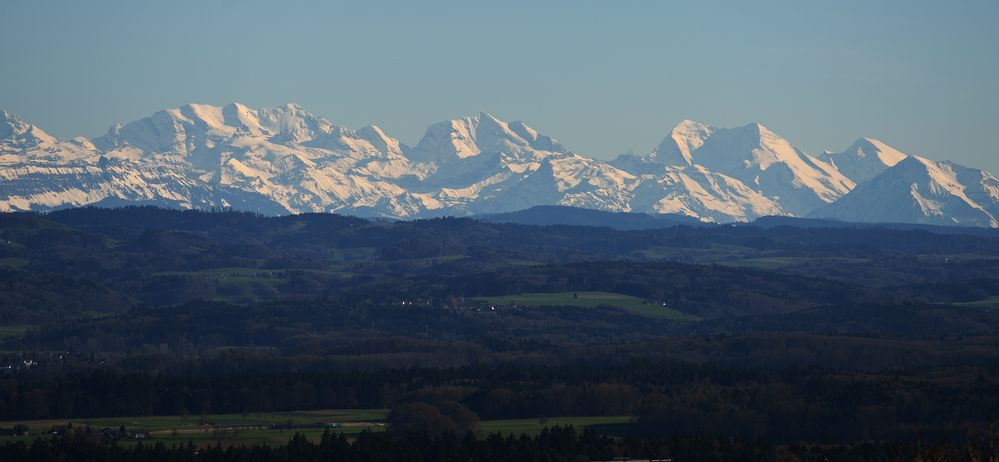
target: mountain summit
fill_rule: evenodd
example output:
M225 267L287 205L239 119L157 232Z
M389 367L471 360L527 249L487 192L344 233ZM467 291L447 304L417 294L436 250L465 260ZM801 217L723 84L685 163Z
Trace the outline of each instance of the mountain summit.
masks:
M455 159L463 159L479 155L484 152L501 152L518 156L533 152L543 152L564 153L569 152L551 137L539 134L536 130L519 121L510 123L504 122L485 112L476 115L445 121L431 125L415 149L416 155L427 161L444 162Z
M23 122L18 116L4 111L0 111L0 142L11 148L29 148L37 146L41 144L54 142L55 138L34 125Z
M823 160L832 165L857 184L868 180L900 162L908 156L878 140L870 138L860 138L843 152L836 154L827 153L823 156Z
M815 212L811 216L817 218L833 218L845 221L868 222L890 222L989 227L999 227L999 179L982 170L968 168L946 161L937 162L913 155L907 157L870 180L860 185L839 201Z

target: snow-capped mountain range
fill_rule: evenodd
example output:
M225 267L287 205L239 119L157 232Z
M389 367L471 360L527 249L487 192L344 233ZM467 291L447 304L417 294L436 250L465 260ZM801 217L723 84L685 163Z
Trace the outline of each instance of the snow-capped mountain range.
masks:
M866 222L898 222L999 227L999 180L987 172L905 154L875 139L861 138L843 152L811 156L760 124L722 129L688 120L676 125L653 152L644 155L626 154L608 162L577 155L554 139L520 122L505 122L485 113L433 124L414 147L402 143L374 125L354 130L336 125L295 105L254 109L235 103L220 107L195 104L164 110L137 121L113 126L101 138L61 140L5 111L0 114L0 211L43 210L92 204L103 205L148 204L187 208L229 207L269 214L335 212L366 216L405 218L511 212L539 205L565 205L610 211L680 214L711 222L749 221L765 215L806 216Z

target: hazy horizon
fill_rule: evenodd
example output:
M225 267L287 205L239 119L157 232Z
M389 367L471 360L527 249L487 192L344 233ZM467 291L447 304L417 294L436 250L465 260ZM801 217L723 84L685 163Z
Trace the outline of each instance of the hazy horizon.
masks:
M196 102L220 105L235 101L254 107L296 103L336 124L354 128L374 123L407 144L415 144L431 123L484 111L506 120L522 120L582 155L605 159L627 151L648 152L683 118L727 128L758 121L808 152L841 151L859 137L874 137L905 152L999 172L999 158L988 134L999 125L999 92L992 80L999 70L999 31L990 26L999 18L999 6L993 2L964 3L959 8L932 2L841 3L834 5L801 5L793 3L683 5L643 2L615 5L595 3L471 5L444 3L429 5L383 2L279 5L255 3L141 5L124 2L77 3L46 1L10 3L0 22L6 60L0 88L0 107L62 138L98 136L114 123L133 121L165 108Z

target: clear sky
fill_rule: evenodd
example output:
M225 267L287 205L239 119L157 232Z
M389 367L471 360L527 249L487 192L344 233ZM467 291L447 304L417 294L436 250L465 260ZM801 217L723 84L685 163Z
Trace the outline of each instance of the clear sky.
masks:
M811 153L844 149L859 136L877 137L903 151L999 171L999 1L620 1L313 2L0 0L0 106L60 137L101 135L115 121L129 121L189 102L222 104L237 100L254 107L295 102L337 124L354 127L375 123L406 143L415 144L428 124L484 110L506 120L522 120L584 155L606 158L628 150L647 152L681 119L690 118L726 128L757 120Z

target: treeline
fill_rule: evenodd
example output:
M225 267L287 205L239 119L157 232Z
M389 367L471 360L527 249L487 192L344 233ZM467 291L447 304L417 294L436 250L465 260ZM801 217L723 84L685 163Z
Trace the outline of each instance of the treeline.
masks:
M960 445L932 444L921 441L897 443L871 442L837 445L775 445L762 440L749 441L728 439L674 437L667 439L607 438L588 431L579 432L571 427L553 427L534 437L520 437L492 435L484 439L448 435L438 438L418 434L400 438L388 434L362 433L353 441L349 441L341 434L324 433L318 442L313 442L298 434L282 446L216 446L201 448L191 445L167 446L162 443L139 444L132 446L103 445L84 432L68 438L10 442L0 447L0 460L11 462L61 462L69 460L168 462L270 462L353 461L362 462L385 461L470 462L513 461L536 462L570 462L628 460L725 460L749 462L842 460L861 461L896 461L937 460L941 461L994 460L999 454L995 436L978 437Z
M389 304L351 304L306 300L243 305L196 301L173 307L140 306L119 314L56 322L29 329L22 338L12 339L3 344L8 350L63 350L91 354L153 351L183 353L222 347L271 347L285 355L362 353L398 353L407 351L448 355L444 350L461 348L482 353L527 345L526 340L537 339L547 344L571 335L574 342L637 338L663 333L671 323L634 314L618 309L549 307L545 308L506 308L497 312L470 303L453 307ZM459 345L449 345L445 342L463 342Z
M912 438L916 432L936 438L957 438L966 424L982 423L999 413L999 370L992 368L957 368L904 373L844 372L808 368L766 371L681 364L632 364L625 367L468 367L453 369L407 369L344 373L290 373L267 375L177 377L95 371L56 377L0 381L0 420L147 415L188 415L338 408L386 408L405 403L451 403L465 407L481 419L501 419L601 415L639 415L641 428L656 435L726 435L748 438L764 436L781 441L845 441Z
M267 349L285 356L322 355L351 365L351 356L366 356L371 367L400 367L403 353L417 365L445 367L477 362L500 361L527 351L557 362L566 348L611 342L633 344L674 337L695 344L711 343L703 338L754 333L780 336L790 332L861 337L955 338L992 335L999 327L999 311L926 304L873 305L844 303L806 308L791 312L711 319L692 323L678 323L608 307L500 307L492 311L485 303L463 300L452 306L418 305L401 297L395 304L345 303L334 300L292 300L245 305L198 301L170 307L139 306L120 313L54 322L27 329L23 336L0 341L3 351L61 351L110 357L155 353L192 354L218 348ZM979 363L983 354L999 355L999 350L968 350L965 363ZM783 351L768 359L773 363L784 364L784 357L805 352ZM868 353L864 361L881 357L881 350ZM884 364L899 367L909 364L908 359ZM887 348L897 348L897 342L883 341ZM783 345L790 351L794 346L779 342L769 348ZM826 344L849 342L838 338ZM630 352L643 345L623 347Z

